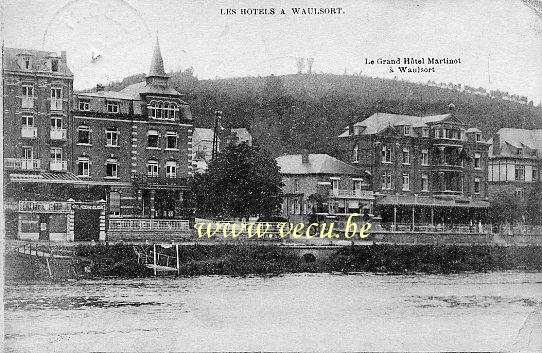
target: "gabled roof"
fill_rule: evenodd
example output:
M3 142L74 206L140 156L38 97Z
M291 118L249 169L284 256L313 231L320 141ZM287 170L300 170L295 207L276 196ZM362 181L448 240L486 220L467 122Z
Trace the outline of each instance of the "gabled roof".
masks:
M123 100L132 100L133 98L129 95L122 92L112 91L99 91L95 92L87 92L77 93L77 96L82 97L98 97Z
M531 150L537 150L539 155L542 155L542 129L532 130L512 128L502 128L497 133L500 138L500 143L501 151L499 155L503 156L518 157L517 152L518 147ZM491 157L493 154L493 139L487 141L492 144L489 153Z
M309 154L309 163L302 163L302 154L297 154L295 155L287 155L276 158L277 163L280 169L281 174L292 174L296 175L301 174L318 174L341 175L354 175L359 176L364 174L363 171L337 159L326 154Z
M29 71L27 70L23 70L17 63L20 55L27 55L33 58L32 63L32 67L30 71L35 72L37 71L46 72L53 74L59 74L69 76L73 76L73 74L66 64L62 61L60 57L56 52L14 48L9 48L5 47L3 50L3 69L11 71ZM47 61L54 56L59 59L58 71L52 73L46 65Z

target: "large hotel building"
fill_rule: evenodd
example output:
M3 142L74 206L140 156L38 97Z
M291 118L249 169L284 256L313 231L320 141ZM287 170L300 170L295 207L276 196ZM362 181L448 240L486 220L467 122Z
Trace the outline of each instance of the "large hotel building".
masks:
M95 92L73 94L73 75L67 66L65 51L61 55L51 52L5 48L3 61L4 99L4 175L6 207L6 229L9 236L32 240L106 240L106 227L116 224L118 228L131 230L148 229L157 224L137 220L168 219L185 219L190 216L186 206L186 193L188 189L188 178L192 172L192 142L193 124L189 106L181 98L181 94L169 86L159 46L157 41L145 82L136 83L118 92L99 90ZM176 230L174 223L164 223L159 226L166 226Z

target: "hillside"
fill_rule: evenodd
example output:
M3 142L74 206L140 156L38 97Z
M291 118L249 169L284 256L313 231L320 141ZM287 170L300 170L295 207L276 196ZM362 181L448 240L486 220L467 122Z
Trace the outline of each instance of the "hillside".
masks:
M185 71L172 73L171 85L185 95L185 99L191 106L197 127L211 127L213 123L213 112L218 109L224 112L223 125L227 127L247 127L259 143L267 148L275 156L287 153L294 153L306 148L313 152L324 152L334 155L338 151L334 139L348 123L362 120L377 111L417 115L425 115L445 113L450 102L456 105L456 115L469 126L480 127L486 139L502 127L542 128L542 109L534 106L409 82L360 76L321 74L312 74L203 80L197 80L190 69ZM119 90L129 84L142 80L143 75L139 74L108 85L109 89Z

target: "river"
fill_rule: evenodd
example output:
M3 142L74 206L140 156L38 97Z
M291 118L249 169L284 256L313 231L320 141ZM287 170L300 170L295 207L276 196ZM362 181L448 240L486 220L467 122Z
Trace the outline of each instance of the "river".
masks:
M256 351L312 350L339 351L400 351L501 350L524 345L542 352L541 331L542 273L505 272L480 274L399 276L366 274L291 274L268 278L257 277L239 278L212 276L189 278L162 278L89 280L65 283L10 283L5 286L5 343L7 352L94 351L229 351L233 350Z

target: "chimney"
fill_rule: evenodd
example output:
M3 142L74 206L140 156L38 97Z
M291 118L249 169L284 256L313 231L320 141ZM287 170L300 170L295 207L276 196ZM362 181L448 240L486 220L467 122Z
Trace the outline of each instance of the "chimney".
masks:
M104 86L101 84L97 84L96 86L96 90L97 92L104 91Z
M451 114L455 113L455 105L452 103L451 102L448 106L449 113L453 113Z
M354 135L354 123L349 123L348 128L348 132L350 136L353 135Z
M61 51L61 62L65 64L67 63L67 58L66 51Z
M492 153L495 157L496 156L501 154L501 144L500 137L499 133L495 133L493 136Z
M309 154L307 149L303 149L302 152L302 163L304 164L308 164L309 162Z

